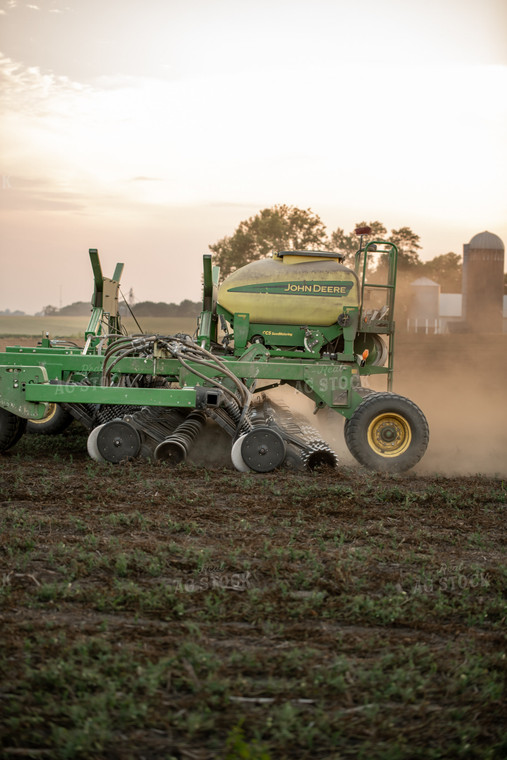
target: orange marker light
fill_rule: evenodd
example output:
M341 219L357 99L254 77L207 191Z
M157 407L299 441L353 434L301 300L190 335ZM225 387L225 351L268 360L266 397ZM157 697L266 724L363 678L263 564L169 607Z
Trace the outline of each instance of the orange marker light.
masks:
M365 362L369 355L369 350L367 349L365 349L362 354L362 358Z

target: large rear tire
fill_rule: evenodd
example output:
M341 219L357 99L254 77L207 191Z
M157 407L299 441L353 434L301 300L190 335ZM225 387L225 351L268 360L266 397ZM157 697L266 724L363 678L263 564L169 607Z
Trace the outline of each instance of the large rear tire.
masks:
M0 408L0 452L5 451L15 445L15 444L21 437L25 431L26 427L26 419L17 416L6 410Z
M42 419L38 420L28 420L27 427L27 432L40 434L51 435L63 432L73 421L73 417L58 404L50 402L46 416Z
M374 393L367 396L357 408L345 427L345 440L351 454L363 465L376 471L403 472L417 464L426 451L429 439L429 429L425 416L416 404L404 397L393 393Z

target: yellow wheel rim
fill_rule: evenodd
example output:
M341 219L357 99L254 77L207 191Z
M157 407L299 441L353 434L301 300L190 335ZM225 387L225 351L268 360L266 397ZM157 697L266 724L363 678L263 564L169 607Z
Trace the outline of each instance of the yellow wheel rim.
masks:
M53 418L56 413L57 409L56 403L49 403L48 406L46 415L41 419L34 420L30 420L30 423L35 424L46 424L49 420Z
M388 412L376 416L369 425L367 433L368 443L372 450L381 457L395 457L399 456L407 450L410 445L412 438L412 434L410 426L404 417L396 413Z

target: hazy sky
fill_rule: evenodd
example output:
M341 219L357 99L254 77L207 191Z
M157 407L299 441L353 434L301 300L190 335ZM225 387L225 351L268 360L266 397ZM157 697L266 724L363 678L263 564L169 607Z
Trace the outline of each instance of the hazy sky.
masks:
M91 298L92 284L87 248L98 247L106 276L111 276L116 261L124 261L123 291L133 287L137 300L199 300L201 263L210 243L232 233L240 221L275 203L293 204L317 212L330 231L339 226L349 232L357 221L380 219L389 229L408 225L421 236L423 258L461 249L475 233L488 229L507 241L507 0L40 0L0 0L0 150L1 251L0 308L34 310Z

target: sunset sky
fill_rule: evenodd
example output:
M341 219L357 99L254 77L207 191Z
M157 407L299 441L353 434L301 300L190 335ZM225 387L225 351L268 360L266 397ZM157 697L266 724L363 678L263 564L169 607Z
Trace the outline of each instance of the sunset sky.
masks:
M507 242L507 0L134 0L0 0L0 151L1 250L0 309L21 309L31 314L48 304L58 306L90 298L93 283L87 248L99 248L105 274L110 277L117 261L125 262L122 291L133 288L137 300L172 301L199 300L202 256L213 242L232 233L240 221L277 202L295 205L318 213L330 232L339 226L349 232L359 220L381 220L388 229L409 225L421 238L423 259L462 248L477 231L490 230Z

